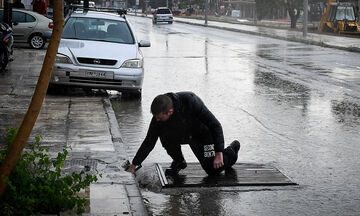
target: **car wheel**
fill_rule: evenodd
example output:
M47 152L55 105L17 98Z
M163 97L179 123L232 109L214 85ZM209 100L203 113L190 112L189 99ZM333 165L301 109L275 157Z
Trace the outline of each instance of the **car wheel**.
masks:
M174 22L171 21L167 23L171 24Z
M141 90L137 90L139 91L132 92L132 97L136 99L140 99L142 95L142 91Z
M35 35L31 36L31 37L29 41L30 46L35 49L41 49L43 48L45 44L45 40L42 36L38 35Z
M56 88L54 84L49 83L47 90L48 95L49 94L52 94L56 92Z
M4 69L5 70L6 67L8 62L8 57L5 51L0 51L0 71L1 73Z
M125 92L121 94L125 97L123 98L132 99L141 99L142 93L141 89L139 90L129 92Z

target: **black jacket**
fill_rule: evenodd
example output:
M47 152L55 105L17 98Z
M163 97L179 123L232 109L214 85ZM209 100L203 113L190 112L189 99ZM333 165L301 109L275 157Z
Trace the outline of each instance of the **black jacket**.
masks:
M204 136L204 130L210 131L216 152L222 152L224 149L224 139L222 127L220 123L212 113L208 109L198 96L191 92L180 92L176 93L166 93L172 99L173 103L174 112L166 122L159 122L153 117L150 124L146 137L141 145L134 158L132 164L136 165L140 165L145 159L154 147L158 139L165 130L173 130L177 133L185 137L191 136L194 138Z

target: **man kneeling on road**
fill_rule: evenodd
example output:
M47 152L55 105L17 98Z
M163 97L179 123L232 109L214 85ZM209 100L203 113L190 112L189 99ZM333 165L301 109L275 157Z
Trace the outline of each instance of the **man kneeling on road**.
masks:
M165 148L168 154L173 160L170 168L165 171L165 175L177 175L181 169L185 169L187 165L181 150L181 144L189 144L193 152L208 175L217 175L222 171L229 168L236 163L238 156L238 152L240 148L240 143L236 140L231 143L228 147L224 149L224 139L222 127L220 123L212 113L208 109L199 97L191 92L179 92L177 93L169 93L157 96L153 101L151 105L151 112L153 115L146 137L137 152L130 166L127 171L135 174L137 166L141 164L153 149L159 137L163 147Z

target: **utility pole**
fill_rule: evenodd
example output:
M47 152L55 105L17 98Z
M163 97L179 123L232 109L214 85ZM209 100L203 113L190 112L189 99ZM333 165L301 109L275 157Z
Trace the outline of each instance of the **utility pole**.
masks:
M83 3L83 8L85 9L89 9L89 0L84 0Z
M136 0L135 11L135 17L137 14L137 9L139 4L139 0Z
M147 16L148 2L148 0L143 1L145 2L145 16Z
M255 3L254 12L254 24L257 25L257 14L256 9L256 5Z
M210 0L205 0L205 26L209 25L208 24L208 16L209 6L209 2L208 1Z
M304 0L303 15L303 37L307 37L308 27L308 0Z
M7 23L11 28L12 26L12 8L10 0L4 0L3 3L4 3L3 18L3 22Z

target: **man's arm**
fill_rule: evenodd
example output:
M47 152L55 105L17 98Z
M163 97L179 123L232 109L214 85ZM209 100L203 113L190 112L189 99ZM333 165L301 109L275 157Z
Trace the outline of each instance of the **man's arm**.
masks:
M136 165L131 164L130 166L126 171L131 173L135 175L136 173Z
M223 159L223 153L221 152L217 152L216 151L214 160L213 164L215 169L217 169L223 166L224 166Z
M132 173L135 174L136 170L135 171L136 166L140 165L146 158L153 149L155 145L158 138L158 129L157 127L155 118L152 118L146 137L141 145L132 161L132 163L127 171Z

